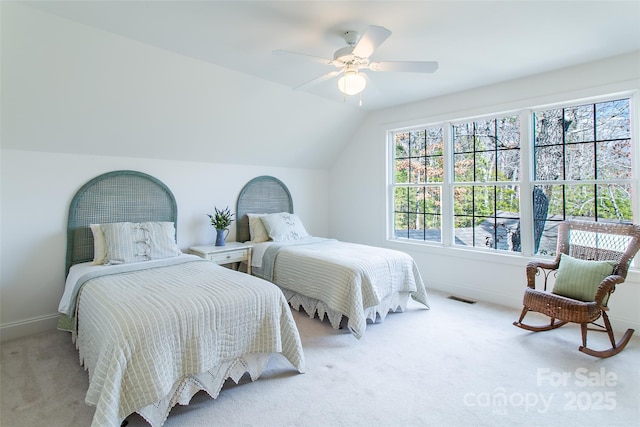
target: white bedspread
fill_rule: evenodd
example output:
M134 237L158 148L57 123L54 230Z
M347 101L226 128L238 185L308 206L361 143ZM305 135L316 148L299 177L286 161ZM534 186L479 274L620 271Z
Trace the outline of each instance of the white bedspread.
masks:
M182 263L95 277L74 288L79 289L77 300L77 344L81 361L88 371L90 383L85 402L97 406L92 426L119 426L124 418L134 412L139 412L155 425L161 425L172 406L189 400L198 390L204 389L214 398L220 390L209 390L207 384L199 379L217 375L222 379L216 383L220 388L225 378L248 370L254 380L260 374L271 353L280 353L300 372L304 372L304 359L299 335L285 298L276 286L255 277L233 271L200 259L192 259ZM158 418L158 411L153 405L160 406L160 419L149 420L149 409ZM251 362L260 366L248 366Z
M294 293L320 302L320 310L326 311L325 306L330 310L348 317L348 326L355 337L360 338L365 331L367 318L375 318L376 312L383 318L389 310L403 309L402 296L408 296L428 307L426 290L415 261L406 253L394 250L327 239L313 238L299 241L271 243L265 251L261 267L253 269L254 274L271 281L281 287L291 303ZM338 326L340 319L330 318L334 327ZM316 308L310 316L319 310Z

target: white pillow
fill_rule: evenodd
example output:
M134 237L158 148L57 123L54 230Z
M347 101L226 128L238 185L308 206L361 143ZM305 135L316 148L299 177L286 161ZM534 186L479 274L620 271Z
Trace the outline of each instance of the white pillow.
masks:
M265 227L261 219L268 214L247 214L249 221L250 240L254 243L258 243L265 242L269 240L269 236Z
M89 224L93 235L94 245L94 258L92 264L95 265L101 265L105 263L106 248L104 234L99 224Z
M262 221L270 238L274 241L283 241L298 240L309 236L300 219L294 214L283 212L279 213L271 214L262 217Z
M100 227L104 234L106 250L105 264L113 264L146 261L153 259L160 259L178 256L181 252L175 242L175 230L173 222L146 222L140 223L122 222L116 223L101 224Z

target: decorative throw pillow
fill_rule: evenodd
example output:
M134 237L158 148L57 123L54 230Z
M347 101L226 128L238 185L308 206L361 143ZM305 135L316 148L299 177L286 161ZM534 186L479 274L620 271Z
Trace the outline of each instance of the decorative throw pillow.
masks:
M105 259L105 264L110 264L125 263L143 261L150 259L148 256L149 246L146 241L146 238L141 228L139 223L121 222L117 223L111 223L101 224L100 226L104 234L106 250Z
M611 274L616 264L616 261L591 261L578 259L562 253L561 257L556 280L552 292L559 295L583 301L594 301L597 289L603 279Z
M178 247L175 238L175 227L173 222L146 222L142 224L147 230L151 243L151 250L150 255L151 259L160 259L178 256L182 254L182 253Z
M250 240L254 243L258 243L265 242L269 240L269 236L265 227L261 219L268 214L247 214L249 220Z
M94 258L92 264L95 265L100 265L104 264L105 260L106 250L104 234L101 229L100 224L90 224L90 228L92 232L93 236L94 244Z
M175 230L173 222L148 222L140 223L123 222L103 224L100 227L104 234L106 250L105 264L112 264L136 262L173 257L182 254L175 242Z
M302 239L309 236L300 219L294 214L283 212L280 213L270 214L261 218L269 237L274 241L286 241Z

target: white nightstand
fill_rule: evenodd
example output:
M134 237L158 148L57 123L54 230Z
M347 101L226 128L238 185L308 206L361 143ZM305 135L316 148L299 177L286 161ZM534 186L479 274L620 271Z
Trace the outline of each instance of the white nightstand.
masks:
M249 243L232 242L228 242L223 246L208 245L194 246L189 248L190 252L205 259L213 261L220 265L229 264L237 264L236 271L242 262L246 262L247 268L246 270L247 274L251 274L251 263L252 249L253 245Z

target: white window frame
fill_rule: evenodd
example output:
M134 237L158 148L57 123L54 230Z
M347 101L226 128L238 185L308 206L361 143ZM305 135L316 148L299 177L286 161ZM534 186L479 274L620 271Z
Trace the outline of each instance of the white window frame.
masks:
M534 184L533 167L533 146L534 142L533 115L534 111L610 101L628 97L630 105L631 135L632 143L631 149L633 173L632 189L634 194L640 194L640 144L638 112L639 90L626 90L602 95L570 99L546 104L534 105L527 107L465 117L429 121L425 120L421 124L401 125L387 128L386 133L387 156L386 160L387 180L387 202L386 210L387 216L386 237L387 241L436 248L453 248L466 251L483 252L498 256L503 255L526 257L533 257L533 205L531 197L521 197L532 194ZM501 117L508 115L520 115L520 143L521 179L516 184L520 186L521 252L516 252L454 245L453 200L452 194L454 184L461 185L453 182L452 125L471 121ZM442 184L441 209L442 243L413 239L394 238L394 213L395 133L419 130L430 127L442 127L444 142L443 150L445 170ZM633 200L632 208L634 223L640 223L640 196ZM634 266L640 265L640 260L634 260Z

